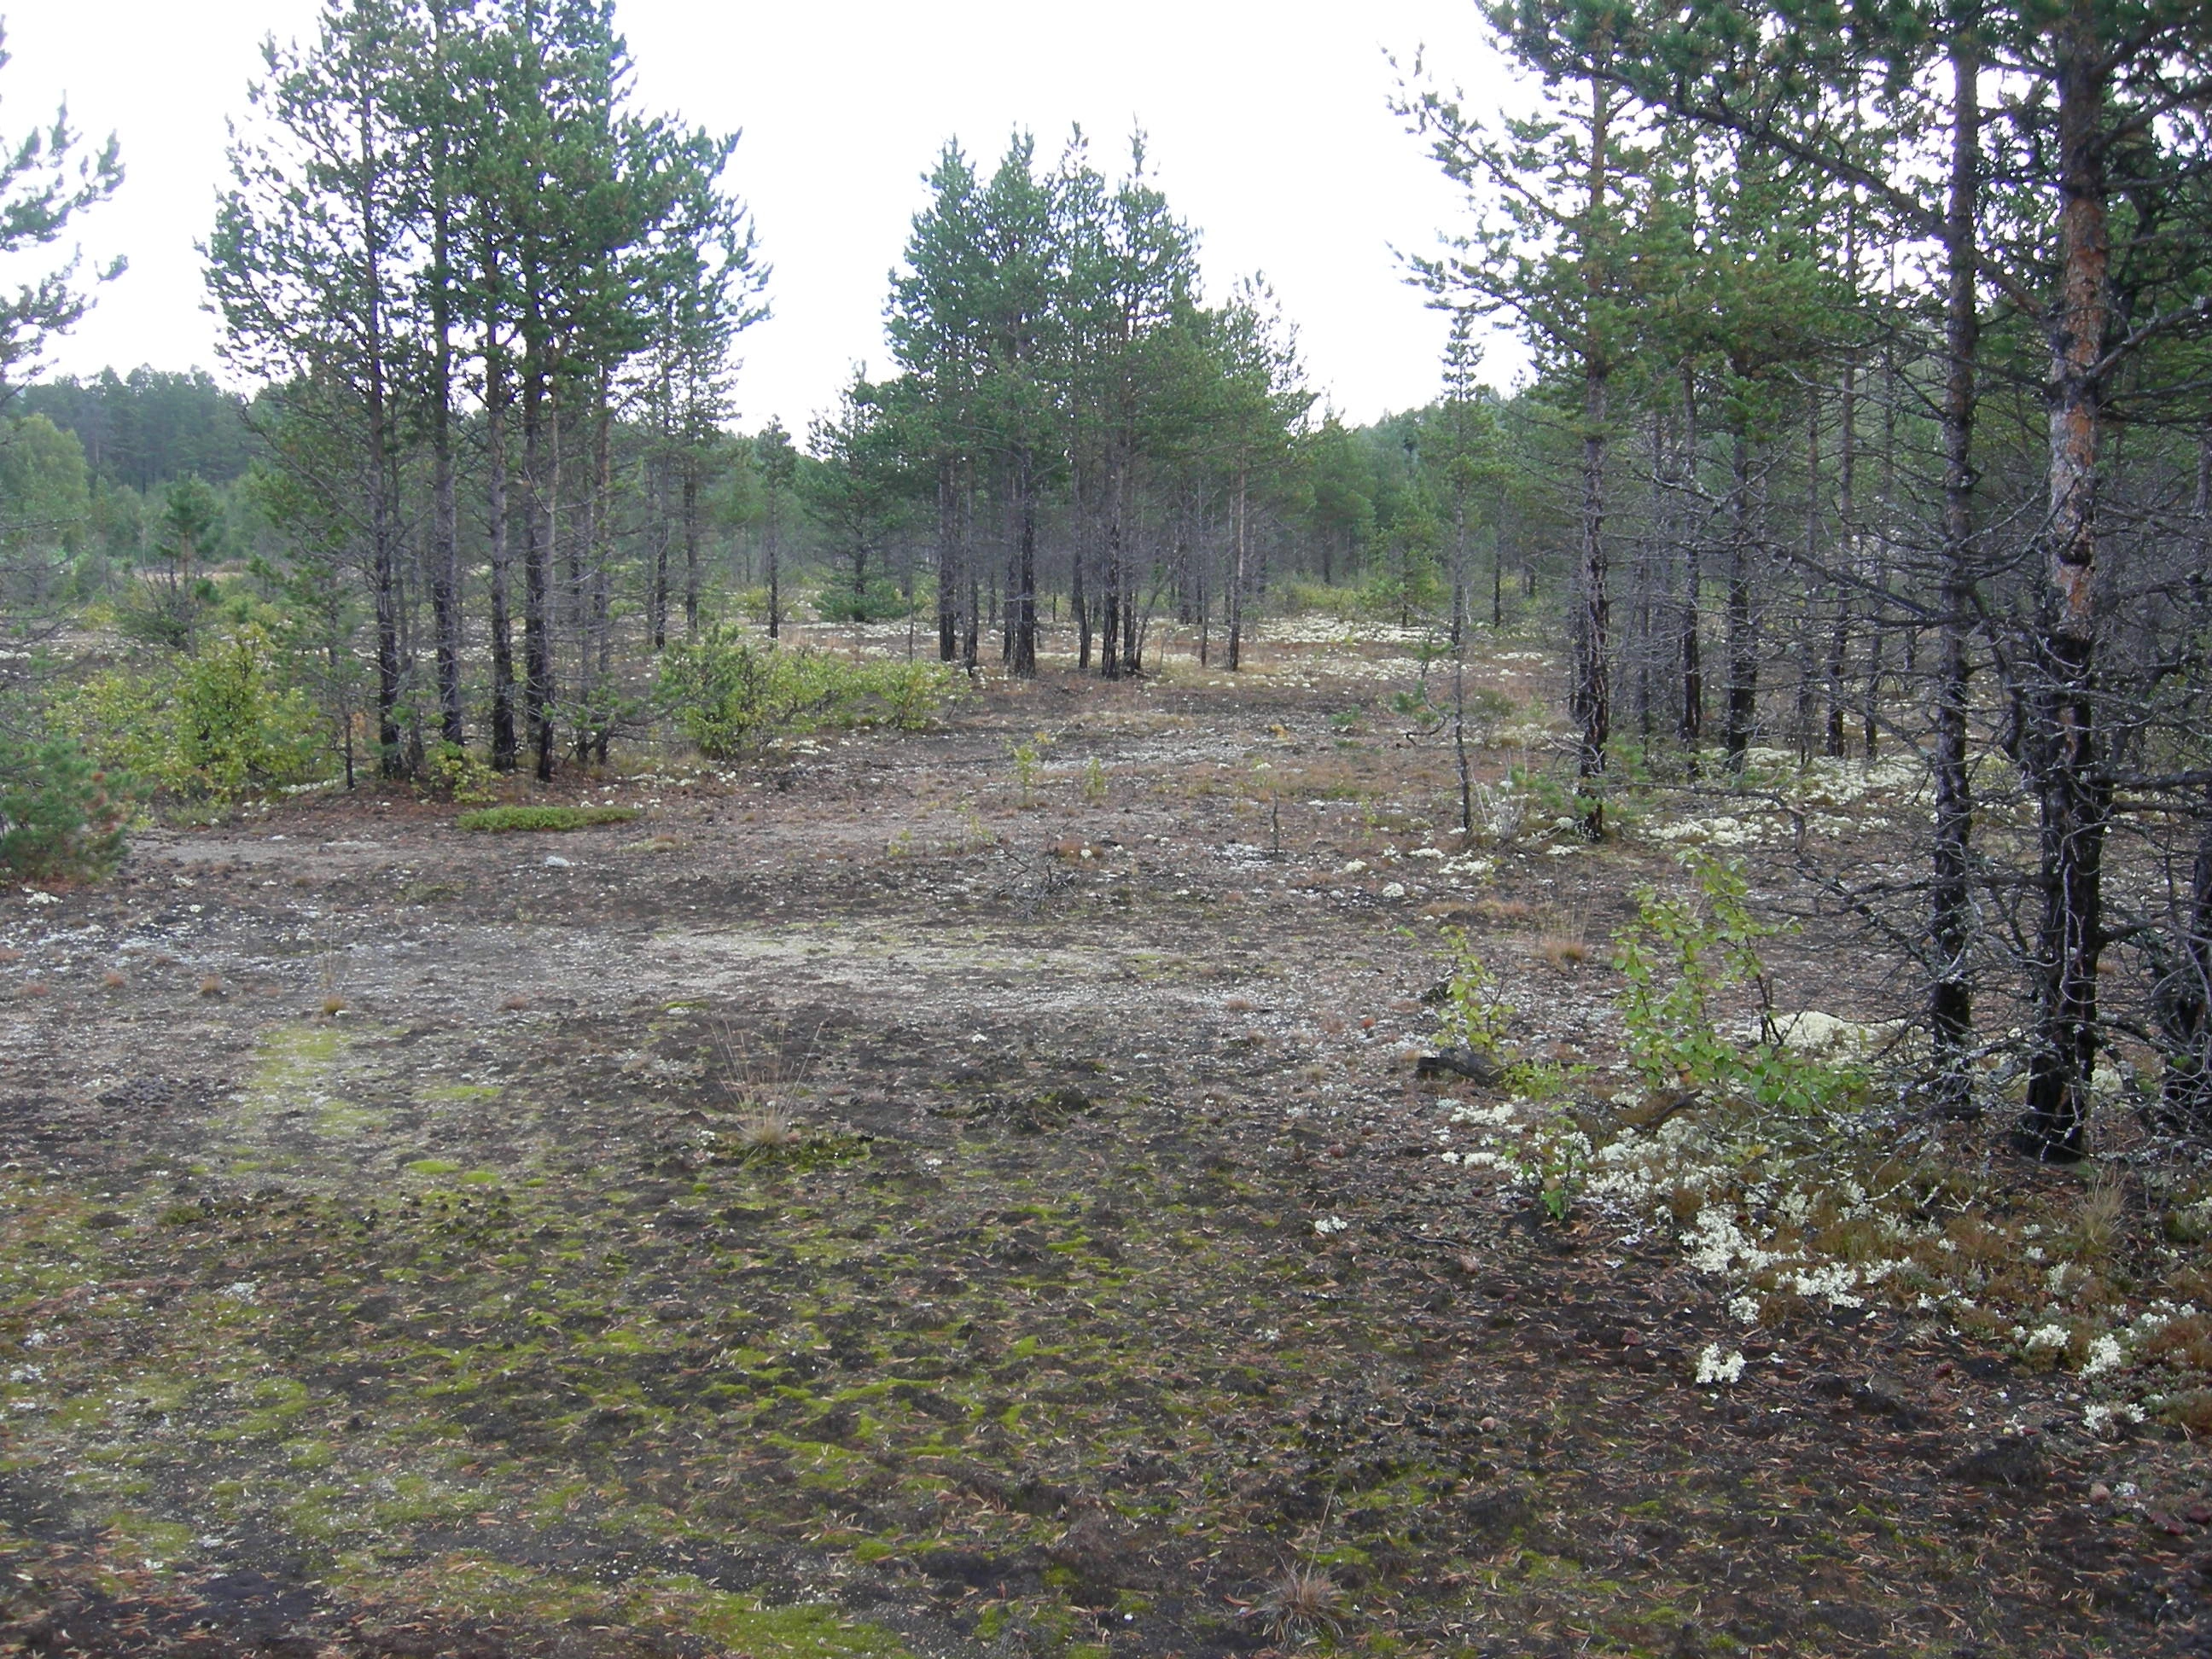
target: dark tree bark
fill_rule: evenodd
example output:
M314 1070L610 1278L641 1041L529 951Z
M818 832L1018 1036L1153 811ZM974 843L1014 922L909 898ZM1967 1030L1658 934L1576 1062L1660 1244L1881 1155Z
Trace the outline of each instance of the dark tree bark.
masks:
M2099 540L2099 491L2107 369L2103 362L2112 324L2108 160L2104 127L2110 69L2092 0L2074 0L2057 26L2057 156L2060 177L2058 298L2051 317L2049 495L2043 592L2032 653L2034 675L2027 768L2039 805L2042 905L2037 939L2040 992L2029 1066L2024 1147L2040 1158L2068 1160L2084 1151L2090 1079L2099 1042L2097 971L2103 946L2102 856L2109 811L2109 783L2100 775L2095 596Z
M1726 766L1732 774L1742 771L1756 721L1758 693L1758 662L1753 603L1753 559L1756 539L1751 444L1747 434L1740 428L1734 433L1731 448L1730 510L1731 517L1726 589L1726 673L1723 743Z
M1610 362L1599 320L1606 279L1602 251L1591 244L1601 236L1608 188L1610 88L1593 77L1586 204L1589 223L1581 251L1584 286L1583 396L1581 481L1578 617L1574 636L1577 653L1570 714L1578 728L1577 784L1583 802L1580 830L1589 841L1601 840L1604 831L1603 785L1611 720L1609 568L1604 520Z
M1036 673L1036 506L1033 456L1026 446L1018 452L1015 464L1018 520L1013 580L1008 599L1009 659L1012 673L1030 678Z
M450 125L444 118L448 18L445 3L430 8L435 62L431 71L432 89L441 106L433 111L430 167L432 382L429 390L433 501L428 572L434 619L435 664L442 742L458 748L465 742L461 680L461 605L456 483L452 432L453 361Z
M1678 735L1690 774L1696 776L1704 729L1705 705L1705 673L1702 655L1702 543L1694 526L1682 539L1683 577L1679 619L1678 656L1682 682ZM1698 442L1697 390L1692 372L1683 372L1683 484L1686 492L1692 492L1697 481Z
M1972 458L1980 321L1976 289L1977 223L1980 157L1978 51L1964 27L1952 46L1954 93L1951 170L1946 240L1945 380L1941 410L1944 471L1938 663L1934 712L1934 824L1931 848L1929 946L1934 969L1928 1005L1937 1109L1956 1116L1972 1109L1971 1079L1966 1057L1973 1036L1968 959L1972 936L1970 880L1973 808L1968 770L1969 640L1973 625L1976 475Z
M494 323L487 322L485 331L486 528L489 556L492 667L491 748L493 767L508 772L518 765L520 749L515 718L515 680L510 605L509 466L507 447L508 385Z
M959 595L957 537L957 465L950 455L939 459L937 472L938 532L936 555L937 588L936 603L939 661L951 662L958 653Z

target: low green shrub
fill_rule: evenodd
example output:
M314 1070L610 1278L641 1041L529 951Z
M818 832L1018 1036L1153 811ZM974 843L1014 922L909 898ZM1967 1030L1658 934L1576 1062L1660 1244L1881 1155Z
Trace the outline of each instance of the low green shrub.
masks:
M205 643L196 656L154 655L95 675L56 696L55 715L98 764L139 779L163 793L183 798L228 799L319 780L332 770L328 733L314 707L302 693L281 683L277 654L264 630L249 625Z
M771 743L822 730L885 725L906 732L923 729L970 692L965 676L951 665L841 657L764 640L719 624L691 641L672 646L663 659L655 690L656 702L700 753L716 760L754 754Z
M484 833L557 832L631 821L638 816L636 809L621 806L502 805L461 813L456 820L459 829Z
M814 612L824 622L868 623L902 620L915 612L915 607L895 583L887 579L878 579L857 592L848 584L830 584L817 590L811 595Z
M425 758L423 785L431 792L465 805L485 805L497 800L498 775L490 766L463 746L441 741L432 747Z
M1347 620L1357 619L1362 613L1361 596L1358 589L1328 585L1316 581L1293 579L1276 585L1272 592L1273 609L1285 617L1318 615Z
M0 735L0 866L20 878L95 880L108 875L122 855L125 827L131 811L131 796L69 738L48 738L36 743Z
M1741 862L1693 852L1683 860L1698 890L1694 898L1665 897L1649 887L1638 890L1638 919L1618 937L1613 963L1626 981L1620 1005L1631 1066L1653 1090L1681 1087L1753 1101L1761 1107L1786 1113L1818 1113L1863 1098L1871 1084L1865 1070L1850 1062L1826 1063L1790 1048L1774 1026L1767 976L1758 944L1785 929L1757 921L1748 907L1748 884ZM1758 1035L1741 1042L1725 1032L1721 1023L1729 1004L1747 1000L1759 1009Z

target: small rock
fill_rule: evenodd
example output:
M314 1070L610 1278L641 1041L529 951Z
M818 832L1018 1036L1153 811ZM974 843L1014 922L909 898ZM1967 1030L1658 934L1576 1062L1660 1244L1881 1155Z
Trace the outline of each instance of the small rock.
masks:
M2092 1484L2087 1492L2088 1501L2096 1504L2103 1504L2110 1502L2112 1497L2112 1490L2106 1483L2100 1481Z
M543 861L543 866L551 868L566 868L572 867L572 861L557 854L545 856Z

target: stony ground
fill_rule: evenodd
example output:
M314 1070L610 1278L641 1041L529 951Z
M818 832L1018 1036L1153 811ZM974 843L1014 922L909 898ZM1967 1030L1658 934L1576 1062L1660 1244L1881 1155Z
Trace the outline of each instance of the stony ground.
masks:
M1547 1051L1603 1060L1606 937L1662 850L1501 851L1480 882L1395 854L1449 820L1450 754L1391 712L1377 685L1280 664L1253 682L1001 687L934 734L830 740L761 767L569 778L559 797L637 805L635 822L561 836L470 836L449 805L368 792L142 837L112 887L1 900L0 1110L0 1610L18 1650L75 1654L1195 1656L1296 1649L1482 1654L2122 1654L2207 1650L2212 1560L2200 1449L2154 1422L2116 1441L2069 1431L2069 1381L1903 1309L1803 1303L1744 1333L1671 1231L1587 1204L1559 1224L1502 1171L1445 1158L1483 1091L1415 1078L1446 920L1483 944ZM2069 1201L2075 1175L1990 1165L1996 1205ZM1834 940L1778 949L1779 978L1835 1000ZM1698 1384L1698 1356L1724 1336L1747 1360L1735 1384ZM1504 659L1483 681L1506 704L1536 669Z

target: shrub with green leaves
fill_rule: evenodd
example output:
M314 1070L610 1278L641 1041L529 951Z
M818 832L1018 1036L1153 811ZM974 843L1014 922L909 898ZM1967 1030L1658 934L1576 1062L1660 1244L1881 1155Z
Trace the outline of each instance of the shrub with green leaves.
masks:
M270 641L258 629L249 626L209 645L185 664L177 687L175 737L179 761L208 793L226 798L312 780L320 775L325 757L319 720L305 696L278 684Z
M425 758L423 784L428 790L464 805L477 805L496 801L498 775L488 763L460 744L441 742L432 747Z
M823 730L884 725L907 731L922 730L969 692L964 675L949 665L848 658L779 644L719 624L694 640L672 645L663 659L654 693L658 705L702 755L721 760L756 754L773 742Z
M308 698L280 681L276 652L264 631L248 625L206 643L196 656L140 659L94 676L56 697L57 715L99 764L126 772L171 796L223 800L315 781L330 772L330 752L323 722Z
M1686 1087L1792 1113L1826 1109L1865 1092L1869 1079L1856 1066L1823 1063L1790 1049L1774 1029L1765 969L1757 945L1784 929L1757 920L1748 907L1748 884L1741 861L1693 852L1684 859L1698 890L1695 897L1670 897L1647 887L1638 891L1638 918L1618 939L1613 963L1627 981L1621 1005L1631 1066L1653 1088ZM1759 1035L1749 1043L1732 1039L1722 1028L1727 1005L1750 998L1759 1011Z
M1442 934L1450 953L1450 971L1444 983L1440 1021L1444 1039L1505 1067L1513 1060L1507 1048L1512 1007L1505 1000L1496 975L1480 958L1464 928L1445 927Z
M103 771L75 742L57 737L34 742L0 734L0 866L18 878L36 880L97 880L110 873L124 851L124 830L132 807L129 788Z

